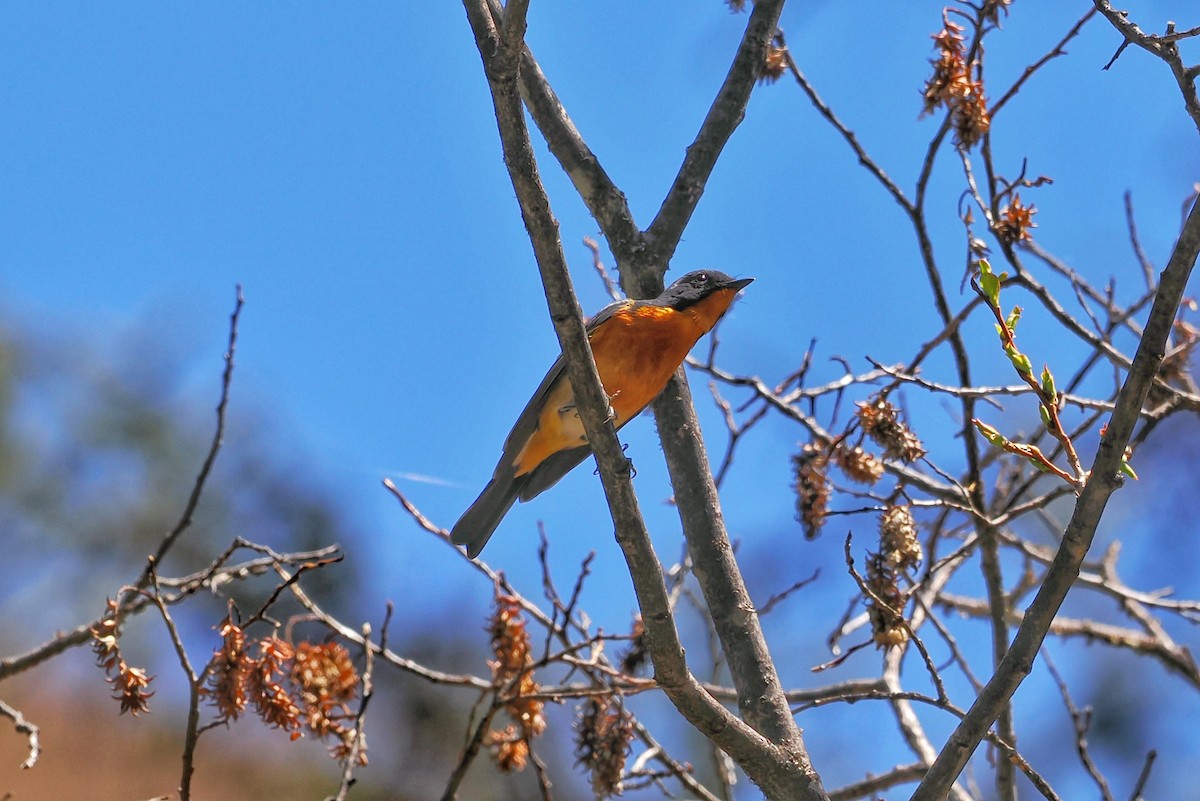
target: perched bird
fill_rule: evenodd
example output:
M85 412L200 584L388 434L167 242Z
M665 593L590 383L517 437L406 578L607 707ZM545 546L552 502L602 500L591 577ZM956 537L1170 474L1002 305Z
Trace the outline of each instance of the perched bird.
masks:
M623 300L607 306L588 323L587 330L599 377L609 398L616 429L635 417L659 394L697 341L714 327L741 290L755 279L736 279L717 271L694 271L683 276L652 300ZM450 531L452 543L465 546L471 559L478 555L515 500L528 501L549 488L592 453L577 411L564 357L560 354L529 401L508 436L491 480Z

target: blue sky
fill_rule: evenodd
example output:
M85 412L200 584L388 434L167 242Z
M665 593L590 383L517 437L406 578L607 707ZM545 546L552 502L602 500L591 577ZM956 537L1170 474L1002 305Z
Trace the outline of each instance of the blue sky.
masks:
M6 312L100 340L143 323L192 354L198 400L215 400L226 322L238 282L246 295L234 399L253 398L370 533L371 594L461 607L472 631L484 613L489 590L402 515L378 483L390 475L431 518L448 527L489 477L505 433L557 351L529 246L502 162L486 84L461 7L454 3L262 4L216 3L199 6L11 4L0 10L0 188L0 297ZM813 381L837 376L836 353L864 370L866 354L886 363L906 359L937 329L908 223L788 79L756 90L746 117L713 175L667 277L705 266L756 279L721 327L721 364L774 381L794 368L812 336L820 337ZM1165 67L1133 49L1101 73L1120 40L1106 23L1097 20L999 116L994 148L1003 173L1052 174L1055 185L1022 194L1039 208L1037 239L1098 282L1115 273L1118 291L1141 289L1123 222L1121 192L1131 189L1150 258L1162 262L1179 223L1179 204L1198 174L1195 134ZM556 90L643 226L651 219L727 68L745 22L719 3L533 4L528 39ZM890 175L909 189L936 119L917 119L940 5L792 3L781 22L800 66ZM536 522L544 521L564 583L587 550L599 550L592 603L608 629L624 627L633 604L597 481L582 467L534 503L515 508L485 552L488 560L536 591ZM841 549L836 536L806 547L793 523L786 462L801 432L772 419L741 450L723 500L731 528L760 563L775 555L764 597ZM1065 32L1086 3L1018 3L987 51L990 94L994 97ZM650 417L625 428L643 506L662 556L675 558L680 537ZM606 301L580 240L599 231L551 159L538 151L584 309L595 312ZM943 268L954 284L962 268L962 239L955 213L962 173L947 151L934 181L931 211ZM1021 325L1034 360L1063 358L1048 319L1033 313ZM1147 2L1132 11L1152 29L1168 18L1189 20L1190 2ZM693 380L711 450L719 457L725 439L702 380ZM918 425L947 428L947 408L931 402L913 412ZM1005 363L979 360L980 383L1008 381Z

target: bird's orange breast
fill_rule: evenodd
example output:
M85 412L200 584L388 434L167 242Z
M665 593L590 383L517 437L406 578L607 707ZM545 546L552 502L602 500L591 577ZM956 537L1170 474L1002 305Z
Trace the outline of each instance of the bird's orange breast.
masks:
M616 311L590 334L590 342L600 378L615 414L615 424L618 429L643 410L662 390L697 341L712 328L733 301L736 291L718 291L698 303L683 310L657 305L631 305ZM563 379L549 391L539 416L537 429L519 453L515 462L517 476L530 472L555 452L586 445L586 436L575 406L573 390L564 373Z

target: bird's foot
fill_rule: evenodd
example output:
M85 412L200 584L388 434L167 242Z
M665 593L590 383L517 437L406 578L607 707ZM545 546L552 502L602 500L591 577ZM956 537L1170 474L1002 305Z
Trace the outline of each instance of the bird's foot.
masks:
M637 471L631 458L626 457L628 468L630 472L630 479L636 477ZM621 447L623 454L628 447L628 443L622 443ZM599 466L593 471L593 475L599 475Z

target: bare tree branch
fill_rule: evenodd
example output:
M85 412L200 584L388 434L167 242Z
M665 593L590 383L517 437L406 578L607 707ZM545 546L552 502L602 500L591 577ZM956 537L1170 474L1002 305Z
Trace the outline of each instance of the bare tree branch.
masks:
M1159 282L1159 288L1133 362L1090 471L1090 479L1079 498L1054 561L1011 644L992 677L953 734L913 796L913 801L934 801L943 797L987 730L1029 672L1056 613L1079 572L1109 498L1122 483L1118 469L1139 413L1165 352L1168 337L1200 247L1200 202L1195 202Z
M660 685L685 716L738 760L771 798L824 798L823 792L797 737L777 745L746 726L706 693L687 668L671 615L661 568L640 515L630 480L630 470L606 412L608 402L595 369L580 310L572 289L555 222L539 178L516 86L521 53L514 50L515 39L500 39L497 24L484 0L464 1L492 93L505 159L531 240L585 431L595 455L620 543L632 575L646 627L646 636ZM713 148L707 141L699 160L689 166L689 181L694 183L712 167L703 157ZM689 212L695 201L682 204Z
M838 788L830 792L830 801L850 801L854 799L870 796L876 796L881 791L886 790L897 785L917 781L925 774L926 766L920 763L914 763L909 765L899 766L877 776L869 776L864 780Z
M240 316L245 302L241 286L236 287L236 299L234 309L231 313L227 348L224 355L225 367L222 375L220 400L216 408L217 423L212 441L180 518L174 527L162 540L142 575L134 586L138 589L143 589L150 584L152 569L159 564L177 540L191 525L195 511L203 494L205 486L223 442L225 429L225 423L233 372Z
M1200 98L1197 94L1196 80L1197 76L1195 68L1185 67L1177 47L1177 40L1193 34L1189 32L1175 33L1173 21L1168 23L1166 36L1159 36L1145 33L1137 24L1130 20L1126 12L1114 9L1109 0L1093 0L1094 5L1100 12L1125 38L1122 48L1131 43L1162 59L1169 67L1181 92L1186 110L1200 132ZM1112 65L1111 60L1105 69Z

